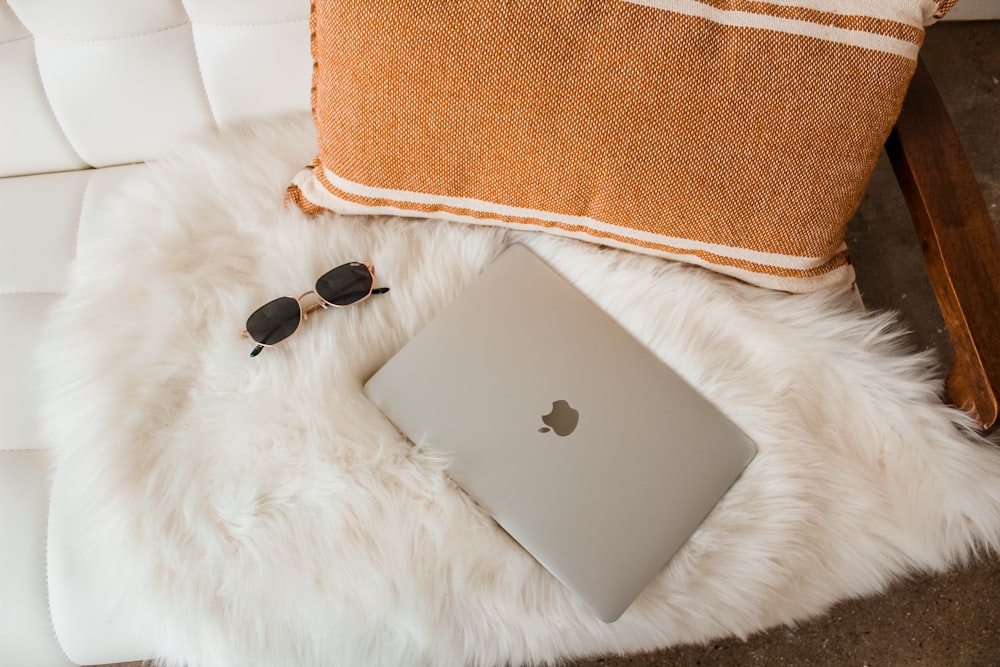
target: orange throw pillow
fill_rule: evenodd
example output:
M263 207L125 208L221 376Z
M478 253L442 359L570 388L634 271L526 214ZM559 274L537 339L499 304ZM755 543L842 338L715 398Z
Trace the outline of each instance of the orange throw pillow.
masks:
M314 72L313 109L320 150L314 164L296 175L288 197L308 211L327 209L348 213L395 214L539 230L705 266L758 285L796 293L853 281L844 241L845 226L858 206L882 146L898 114L928 21L948 7L920 0L812 0L769 2L750 0L433 1L317 0L312 13Z

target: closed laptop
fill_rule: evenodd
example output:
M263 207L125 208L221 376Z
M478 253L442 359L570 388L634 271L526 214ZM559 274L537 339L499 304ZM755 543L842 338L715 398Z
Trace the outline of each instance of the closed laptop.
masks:
M697 528L755 455L755 445L725 415L610 317L523 245L510 246L450 304L365 384L369 397L409 439L449 458L449 475L544 567L608 623L617 619Z

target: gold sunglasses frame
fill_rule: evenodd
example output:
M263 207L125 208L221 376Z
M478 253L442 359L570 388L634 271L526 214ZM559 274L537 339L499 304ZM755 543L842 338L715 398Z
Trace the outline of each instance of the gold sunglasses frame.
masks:
M315 288L304 293L295 299L299 306L300 316L299 321L292 333L278 342L271 344L261 343L252 338L245 327L241 332L241 337L248 338L257 345L250 353L250 357L255 357L266 348L275 347L291 339L300 329L310 314L320 309L324 310L328 308L347 308L358 304L368 299L374 294L382 294L389 291L389 287L375 288L375 268L373 264L364 263L371 277L371 287L365 296L349 304L339 305L327 301L317 292ZM303 299L311 295L315 295L317 301L307 306L303 306ZM285 298L293 298L287 295L273 298L259 307L254 313L273 301ZM351 264L355 262L347 262L326 272L316 279L317 283L326 273Z

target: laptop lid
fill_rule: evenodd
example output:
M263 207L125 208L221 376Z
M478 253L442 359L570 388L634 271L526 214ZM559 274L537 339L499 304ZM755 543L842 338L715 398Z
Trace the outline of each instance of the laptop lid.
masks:
M365 384L369 399L409 438L449 458L449 475L508 533L606 623L617 619L695 530L756 453L753 443L708 401L596 305L521 244L509 247Z

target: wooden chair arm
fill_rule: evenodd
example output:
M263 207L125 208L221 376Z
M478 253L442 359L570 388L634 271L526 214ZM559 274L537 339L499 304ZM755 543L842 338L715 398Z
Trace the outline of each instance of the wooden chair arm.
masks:
M955 359L947 379L948 400L971 414L987 430L997 424L1000 380L1000 242L974 174L938 92L924 64L919 61L897 123L886 145L886 149L907 202L923 249L932 284L955 349Z

